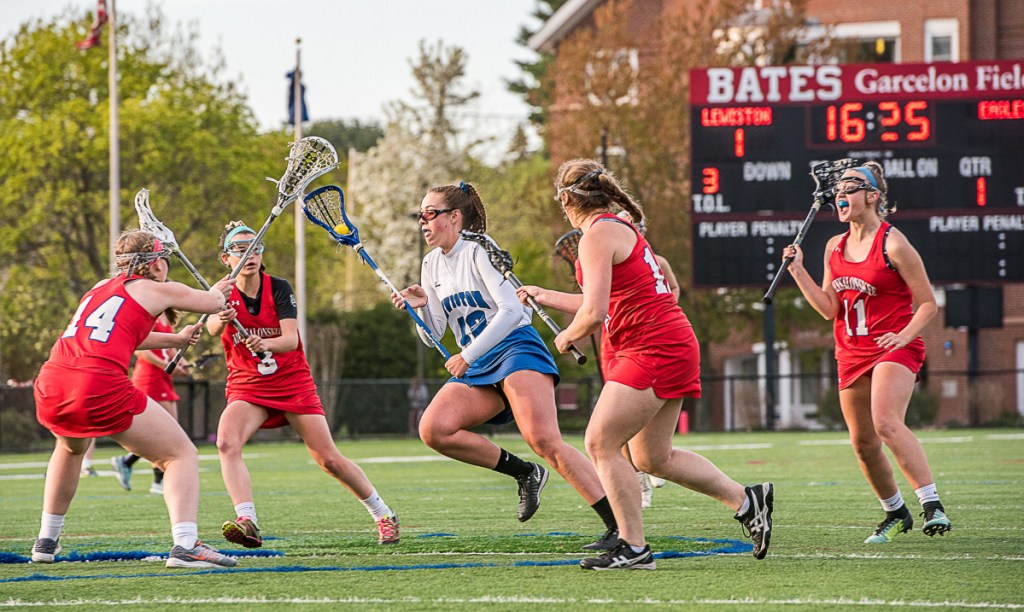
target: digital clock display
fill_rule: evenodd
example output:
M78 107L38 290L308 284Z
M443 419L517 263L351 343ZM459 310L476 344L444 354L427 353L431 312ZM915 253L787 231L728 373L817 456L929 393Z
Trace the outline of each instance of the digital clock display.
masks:
M898 206L890 221L906 233L927 262L932 255L941 261L927 268L933 283L1024 281L1024 60L959 63L796 66L697 69L690 72L690 109L692 140L691 193L695 285L700 286L758 286L770 281L780 260L781 246L790 243L812 202L813 181L807 173L816 162L850 157L882 163L889 183L889 199ZM820 250L829 237L845 229L823 208L807 238L809 268L820 277ZM951 252L971 253L964 261L951 262Z

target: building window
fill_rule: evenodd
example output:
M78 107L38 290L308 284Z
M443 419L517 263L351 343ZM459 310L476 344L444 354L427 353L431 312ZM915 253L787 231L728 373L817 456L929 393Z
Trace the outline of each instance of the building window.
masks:
M959 61L959 39L958 35L959 25L957 19L927 19L925 23L925 43L924 56L926 62L947 61Z
M876 21L878 22L842 23L826 27L822 26L808 28L802 43L824 36L827 32L840 43L835 59L842 63L895 63L901 60L900 40L901 36L901 24L897 21Z
M617 50L598 50L592 56L585 69L585 85L589 103L594 106L602 106L611 104L618 106L638 104L638 84L639 62L637 49L621 49Z

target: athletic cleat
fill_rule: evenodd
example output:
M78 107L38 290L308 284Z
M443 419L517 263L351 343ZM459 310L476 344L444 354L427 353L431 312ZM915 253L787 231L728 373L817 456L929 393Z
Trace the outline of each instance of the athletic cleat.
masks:
M536 512L539 507L541 492L545 486L549 475L546 469L537 464L533 464L533 471L528 475L516 478L518 485L519 503L517 511L517 517L520 522L524 522L530 519Z
M239 517L234 521L226 521L222 526L222 534L227 541L240 545L246 548L258 548L262 546L262 540L258 526L248 517Z
M941 507L927 509L920 515L924 517L924 524L922 528L923 533L930 537L937 535L943 535L947 532L952 530L951 523Z
M159 483L153 482L149 490L150 494L164 495L164 487L162 482Z
M391 514L376 521L378 533L378 545L399 543L400 538L398 517L395 514Z
M759 560L766 556L769 548L771 536L774 492L773 483L766 482L761 484L745 487L745 493L749 501L749 508L743 516L738 514L733 517L741 523L744 533L753 540L753 556Z
M660 488L664 487L667 481L665 479L661 478L651 475L649 475L650 480L651 484L654 488Z
M95 477L99 475L98 472L94 466L90 466L87 468L83 468L81 474L83 476L91 477Z
M38 538L34 544L32 551L31 562L36 563L54 563L56 556L63 550L59 544L59 538L55 540L47 538Z
M891 542L894 538L900 534L908 532L913 528L914 521L911 515L904 506L903 513L895 516L889 516L879 524L873 534L866 539L863 543L872 544L881 544Z
M124 490L129 491L131 490L131 485L132 467L126 464L123 457L116 456L111 458L111 465L114 471L114 474L117 479L119 484Z
M652 504L652 494L653 490L651 480L649 475L643 472L636 472L637 479L640 485L641 495L641 504L642 508L649 508Z
M580 560L580 568L590 570L610 570L635 569L654 570L656 566L649 546L645 546L642 552L634 552L629 544L620 540L619 545L598 557L588 558Z
M237 560L232 557L222 554L212 549L201 542L197 541L195 547L191 549L185 549L181 546L174 546L169 555L165 567L186 568L213 567L233 567L237 565Z
M608 530L597 540L589 544L582 546L580 550L595 551L609 551L615 549L620 543L618 528L613 528Z

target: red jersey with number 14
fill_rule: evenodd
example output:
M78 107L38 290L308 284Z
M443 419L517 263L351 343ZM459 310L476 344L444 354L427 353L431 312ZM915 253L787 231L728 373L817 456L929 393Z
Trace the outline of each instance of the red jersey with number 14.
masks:
M262 358L255 355L243 344L244 339L234 324L229 322L225 327L221 337L229 373L226 388L227 402L241 400L269 409L272 415L262 427L267 428L279 427L287 424L282 413L324 414L303 349L301 337L295 350L270 354ZM228 300L228 305L236 310L236 319L249 333L264 338L272 338L281 336L281 328L273 293L270 274L262 273L258 311L254 313L248 311L237 286L233 288Z
M834 321L835 353L839 368L839 388L844 389L880 362L893 361L904 364L915 373L919 371L924 357L924 344L920 336L901 349L893 350L879 348L875 340L886 333L899 333L913 318L912 291L899 273L891 266L886 253L886 242L891 226L883 221L876 233L867 256L862 262L852 262L846 259L844 252L849 233L844 234L829 257L832 285L839 298L839 312Z
M87 292L83 297L70 323L52 348L48 361L43 365L35 382L35 396L38 421L55 434L72 437L96 437L120 433L130 426L134 415L144 411L147 404L146 396L131 384L127 376L129 364L134 351L151 332L156 319L128 294L125 288L127 277L119 275Z

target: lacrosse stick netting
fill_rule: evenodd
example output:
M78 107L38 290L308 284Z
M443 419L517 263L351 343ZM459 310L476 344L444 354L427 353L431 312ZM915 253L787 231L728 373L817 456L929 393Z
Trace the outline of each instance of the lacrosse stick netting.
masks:
M399 290L384 273L366 251L359 237L359 230L348 217L345 211L343 191L338 186L330 185L315 190L303 198L303 211L309 221L324 230L339 244L351 247L370 268L393 295L400 295ZM431 330L410 305L406 301L405 310L427 337L431 344L448 360L451 355Z

